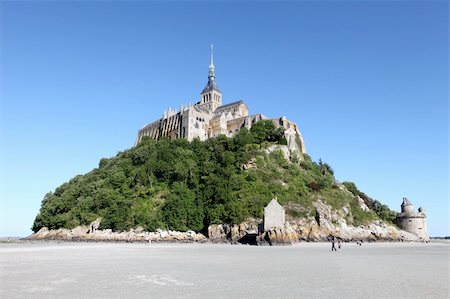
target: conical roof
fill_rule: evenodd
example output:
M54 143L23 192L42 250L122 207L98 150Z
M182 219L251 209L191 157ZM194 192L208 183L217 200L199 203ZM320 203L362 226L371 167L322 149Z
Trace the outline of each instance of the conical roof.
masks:
M401 207L410 206L412 206L412 203L405 197L404 196L403 201Z
M214 90L219 92L220 94L220 91L216 84L214 79L211 80L211 77L208 81L207 85L205 87L202 92L202 94L209 92Z

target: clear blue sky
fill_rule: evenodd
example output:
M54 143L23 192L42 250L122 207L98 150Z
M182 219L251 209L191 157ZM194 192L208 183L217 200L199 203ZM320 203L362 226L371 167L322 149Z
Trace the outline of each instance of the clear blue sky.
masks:
M332 166L339 181L353 180L361 190L398 211L404 195L417 207L422 206L427 209L429 233L433 235L449 235L448 144L448 50L449 1L356 1L242 2L76 1L2 1L1 6L1 93L0 236L27 236L44 194L76 175L85 173L97 166L100 158L109 157L133 145L138 129L161 116L165 109L196 101L207 80L210 42L215 44L216 80L223 93L224 103L242 99L246 101L252 113L262 113L270 117L286 116L299 124L307 149L314 160L321 158Z

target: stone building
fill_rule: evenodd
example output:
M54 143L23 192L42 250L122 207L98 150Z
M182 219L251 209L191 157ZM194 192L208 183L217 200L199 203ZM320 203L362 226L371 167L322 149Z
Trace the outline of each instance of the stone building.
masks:
M285 211L283 207L279 204L276 198L273 198L269 203L264 209L264 226L263 224L264 231L268 231L274 229L283 229L285 226Z
M421 239L427 241L430 239L427 233L426 222L426 217L425 210L420 207L416 213L414 210L414 208L410 201L404 196L401 206L401 213L397 214L396 223L400 229L411 233L417 235Z
M250 115L248 105L242 100L235 101L224 105L222 103L222 93L218 87L215 78L215 68L213 60L213 49L211 44L211 53L208 78L208 82L200 94L200 99L196 104L183 106L177 111L170 109L164 112L161 118L153 122L146 125L139 131L135 144L136 145L146 136L156 140L160 138L165 137L172 139L184 138L190 141L196 138L203 140L221 135L230 137L245 126L248 130L255 122L269 118L261 114L256 114ZM306 151L303 138L297 125L283 117L275 119L271 119L276 127L285 127L285 135L289 148L293 152L298 152L300 158Z

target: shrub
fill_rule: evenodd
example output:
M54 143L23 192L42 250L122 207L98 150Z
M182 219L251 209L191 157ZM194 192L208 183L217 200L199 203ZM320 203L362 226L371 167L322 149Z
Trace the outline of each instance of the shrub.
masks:
M357 196L359 196L359 191L354 183L352 182L350 182L346 181L342 183L346 188L349 191L354 195Z
M311 182L308 184L308 188L309 187L311 191L315 191L316 192L320 191L320 187L319 184L318 184L315 182Z

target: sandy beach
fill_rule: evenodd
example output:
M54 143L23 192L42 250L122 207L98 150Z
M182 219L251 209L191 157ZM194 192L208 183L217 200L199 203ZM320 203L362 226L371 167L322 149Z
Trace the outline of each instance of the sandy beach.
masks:
M63 243L52 242L0 244L0 298L110 298L134 297L161 298L449 298L449 255L450 243L435 241L430 244L408 243L365 243L361 246L351 243L344 243L340 252L331 252L329 243L301 243L293 246L279 247L264 247L206 244L155 244Z

